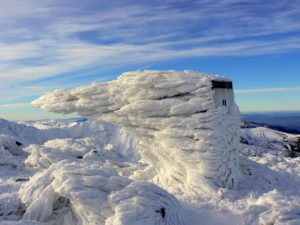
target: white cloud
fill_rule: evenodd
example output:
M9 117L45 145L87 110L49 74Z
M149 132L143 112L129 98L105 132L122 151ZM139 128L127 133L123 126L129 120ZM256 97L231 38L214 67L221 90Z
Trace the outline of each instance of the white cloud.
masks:
M93 1L68 1L48 0L42 1L26 0L22 1L10 0L3 0L0 4L0 29L4 32L0 33L0 77L3 93L12 85L19 86L20 91L15 91L11 98L31 94L38 94L42 90L23 88L24 83L85 69L96 67L106 69L122 66L135 65L141 63L150 64L156 61L188 57L223 56L241 56L290 52L300 48L300 35L288 36L283 35L289 32L297 32L300 28L300 24L294 21L299 18L299 4L278 2L272 3L229 1L221 1L217 4L213 1L194 1L188 2L168 1L164 4L150 1L133 4L129 4L125 1L101 1L101 7ZM273 34L283 36L270 39L264 36Z

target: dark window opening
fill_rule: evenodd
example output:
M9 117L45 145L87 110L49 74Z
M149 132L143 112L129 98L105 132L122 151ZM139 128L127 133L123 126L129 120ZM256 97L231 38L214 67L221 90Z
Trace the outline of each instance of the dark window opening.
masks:
M17 141L15 142L17 146L21 146L23 144L18 141Z
M226 100L223 100L222 103L225 107L227 105Z
M213 80L212 83L212 89L220 88L223 89L233 89L233 86L231 81L219 81Z
M166 211L165 208L160 208L162 209L155 211L158 213L160 213L161 217L164 219L166 215Z

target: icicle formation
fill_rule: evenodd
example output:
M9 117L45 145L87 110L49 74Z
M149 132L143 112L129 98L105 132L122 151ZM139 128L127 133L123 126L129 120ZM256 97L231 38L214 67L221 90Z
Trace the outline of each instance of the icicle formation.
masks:
M234 102L232 88L224 87L217 85L213 88L213 82L222 83L232 83L224 77L188 71L146 71L142 72L130 72L122 74L118 79L107 83L94 83L90 85L67 90L58 90L47 94L34 101L32 104L52 112L68 114L77 111L81 116L96 120L102 120L121 125L140 139L138 149L143 161L149 165L146 172L141 171L140 178L149 180L174 193L181 190L191 191L218 186L231 188L237 183L238 175L239 123L239 110Z

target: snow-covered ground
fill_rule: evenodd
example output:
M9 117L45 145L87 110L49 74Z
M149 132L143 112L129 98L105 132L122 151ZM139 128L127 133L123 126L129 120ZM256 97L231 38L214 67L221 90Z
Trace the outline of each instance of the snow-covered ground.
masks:
M86 121L82 122L43 121L28 123L15 123L0 119L0 225L37 225L90 224L139 225L143 224L198 225L213 225L226 224L230 225L251 224L300 225L300 157L290 157L288 144L290 140L295 140L296 136L287 134L261 127L246 129L242 129L242 140L240 158L240 181L238 186L235 190L223 189L191 195L183 193L174 193L173 188L162 188L148 181L146 177L138 172L147 168L146 164L140 161L140 155L136 150L137 140L122 129L108 123Z
M232 83L224 77L189 71L144 71L124 73L117 80L106 83L98 83L67 90L58 90L46 94L32 103L37 106L56 113L70 113L75 112L94 121L42 121L23 123L16 123L0 120L1 179L0 188L0 224L79 225L240 225L300 224L300 180L299 153L294 152L299 146L299 137L282 133L263 127L254 127L240 130L239 110L233 99Z

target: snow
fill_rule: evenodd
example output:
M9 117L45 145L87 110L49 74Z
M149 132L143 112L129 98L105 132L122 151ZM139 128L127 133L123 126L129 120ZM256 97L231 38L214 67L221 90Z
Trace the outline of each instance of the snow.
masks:
M153 220L161 221L163 225L170 219L170 224L213 225L219 224L236 225L245 224L249 225L264 224L284 224L292 225L299 224L300 193L298 188L300 184L300 157L292 158L286 157L282 154L278 154L279 150L270 148L267 144L263 149L263 144L271 141L270 137L275 137L279 132L263 128L265 135L250 145L241 144L240 167L240 179L238 187L234 190L225 189L221 188L215 191L208 192L200 192L196 195L184 194L172 195L168 189L164 190L152 183L135 181L139 171L147 168L146 164L141 162L135 148L137 141L125 131L107 123L97 122L83 122L76 125L61 127L63 131L70 134L68 138L62 131L62 138L56 137L43 143L30 145L22 148L30 155L27 157L23 155L14 155L4 149L1 154L0 187L0 225L34 225L65 224L60 220L75 221L79 224L77 219L93 221L101 218L103 222L90 222L85 224L135 224L154 224ZM249 142L256 137L257 131L263 129L243 129L241 134L246 133ZM23 125L5 121L18 131ZM5 156L10 154L12 165L2 163L7 161ZM51 121L48 129L56 129L61 122L56 125ZM17 131L14 140L19 140L24 135ZM256 149L257 155L246 154L251 149ZM165 208L165 219L162 218L161 208ZM49 216L44 222L36 219ZM87 133L86 137L80 137L79 133ZM282 133L292 138L297 136ZM45 130L39 130L42 137ZM30 136L30 140L38 139ZM51 159L44 164L46 158ZM99 201L100 197L106 201ZM28 131L33 128L28 126ZM50 156L56 156L53 160ZM34 153L39 150L40 154Z
M147 71L147 77L137 73L127 73L117 80L109 83L97 83L87 86L69 90L62 90L47 94L34 103L42 107L67 113L76 111L97 121L40 121L16 123L0 119L0 225L7 225L155 225L243 225L300 225L300 157L291 157L285 152L291 152L290 142L300 137L260 127L241 130L242 142L239 146L239 129L238 110L236 106L226 107L214 105L210 83L211 78L223 80L226 78L187 71L183 73L172 71L165 73ZM227 171L231 171L236 182L233 189L229 179L222 180ZM216 165L221 165L220 169L216 170ZM209 174L213 180L205 178Z
M41 221L55 220L55 224L79 224L95 224L124 224L128 225L137 224L172 224L176 221L177 224L184 224L185 218L180 203L171 195L165 191L151 183L144 183L134 182L127 178L120 176L108 163L100 164L83 163L77 162L70 163L62 161L53 165L48 169L35 176L33 180L23 187L20 192L22 201L29 205L23 218ZM166 215L162 217L161 209L165 209Z
M127 177L132 176L135 171L145 166L138 162L131 162L127 160L127 154L121 155L117 149L114 150L113 144L99 145L102 140L91 138L82 138L74 140L70 139L60 139L48 141L41 146L35 145L31 145L24 150L32 153L26 161L27 165L45 169L38 173L26 184L22 188L20 192L21 200L26 204L27 208L23 218L40 221L55 221L55 224L77 224L79 220L83 224L126 224L131 225L133 220L137 224L174 224L174 221L181 225L185 221L181 205L175 197L153 184L145 182L135 182ZM161 209L166 215L162 217ZM126 154L131 151L125 151Z
M209 191L213 188L220 187L234 187L238 184L239 114L238 107L233 103L229 108L215 104L214 91L212 87L212 80L228 81L225 77L188 71L145 71L143 72L130 72L122 74L118 79L107 83L94 83L90 85L67 90L59 90L46 94L33 102L33 104L49 111L57 113L71 113L76 112L80 115L95 120L110 122L120 126L138 139L137 148L143 162L149 165L144 176L140 170L140 177L134 178L139 181L150 181L176 194L181 193L197 193L201 191Z
M275 131L265 127L255 127L257 128L247 129L242 129L241 136L242 139L246 141L248 145L252 145L256 147L254 148L248 148L246 149L251 151L247 153L243 151L242 152L243 154L255 156L264 152L269 152L271 148L274 155L275 154L283 154L288 155L290 154L292 149L290 144L294 142L295 144L298 140L297 136L278 131Z

